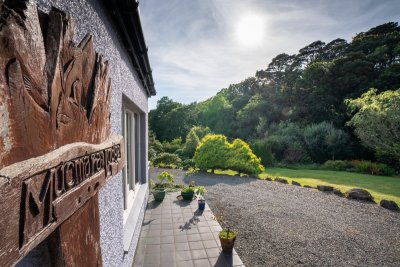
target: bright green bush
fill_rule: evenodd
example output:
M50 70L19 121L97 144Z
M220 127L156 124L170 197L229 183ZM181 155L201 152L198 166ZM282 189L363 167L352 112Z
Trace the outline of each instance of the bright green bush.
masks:
M237 171L240 173L255 174L261 173L265 168L261 165L261 160L254 154L248 144L238 138L231 144L228 143L225 136L221 135L208 135L202 139L201 144L197 147L194 158L196 167L203 171L212 170L212 173L216 169L229 169Z
M226 169L229 150L229 144L225 136L221 135L210 135L212 134L206 136L202 139L200 144L197 148L194 156L194 160L197 168L203 171L207 171L208 169L212 169L212 173L215 169Z
M164 167L170 165L178 165L181 163L181 159L175 154L163 152L163 153L158 154L153 160L153 165L157 167Z
M235 139L229 149L229 153L227 163L227 168L236 171L240 173L244 173L254 175L258 174L264 171L264 167L261 164L261 159L256 156L252 151L249 145L245 142L240 139Z
M345 100L351 110L356 112L347 125L354 126L356 135L360 138L364 145L375 150L379 154L390 155L398 159L396 166L400 163L400 89L393 91L386 91L379 94L376 89L371 89L359 98L352 100Z

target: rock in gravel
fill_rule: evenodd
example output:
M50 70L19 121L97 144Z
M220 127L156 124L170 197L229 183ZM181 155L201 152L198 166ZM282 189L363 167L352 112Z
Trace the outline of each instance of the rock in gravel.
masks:
M372 195L366 190L364 189L358 188L354 188L349 190L345 193L345 197L349 199L361 200L363 201L374 202Z
M276 177L274 181L277 182L285 184L288 184L288 181L285 179L280 177Z
M320 191L326 192L330 192L333 191L334 188L332 186L322 185L317 185L317 189Z
M394 201L388 200L381 200L380 205L381 206L387 209L395 211L399 211L400 210L398 206Z
M301 186L301 184L293 180L292 183L292 185L299 186Z
M333 191L334 194L338 196L343 197L344 195L344 193L339 190L340 189L334 188Z

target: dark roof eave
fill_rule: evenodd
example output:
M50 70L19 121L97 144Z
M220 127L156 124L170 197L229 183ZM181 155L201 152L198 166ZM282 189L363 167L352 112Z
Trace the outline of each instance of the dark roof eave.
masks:
M156 95L152 73L147 51L148 50L146 44L141 23L139 11L139 2L136 0L119 0L111 1L103 0L103 3L113 20L119 33L123 39L123 43L127 49L133 65L136 70L143 85L149 97Z

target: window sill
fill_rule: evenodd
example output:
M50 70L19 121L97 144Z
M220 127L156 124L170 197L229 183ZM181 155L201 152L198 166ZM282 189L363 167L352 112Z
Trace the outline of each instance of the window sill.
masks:
M138 187L138 192L134 200L130 211L127 219L124 225L123 236L123 243L124 251L129 251L129 248L132 242L132 238L135 232L138 223L142 223L139 219L141 210L143 206L144 201L146 200L146 196L148 184L147 183L145 184L141 184L139 188Z

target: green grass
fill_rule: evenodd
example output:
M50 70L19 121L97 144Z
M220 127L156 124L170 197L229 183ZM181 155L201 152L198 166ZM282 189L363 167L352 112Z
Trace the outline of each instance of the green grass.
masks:
M264 179L268 176L272 178L277 176L286 178L290 184L292 180L299 182L302 186L309 185L314 187L318 185L330 185L339 189L343 192L345 192L349 189L357 187L366 189L372 194L376 202L378 203L383 199L393 200L400 206L400 177L379 176L364 174L350 172L334 171L320 170L298 169L274 168L267 168L266 171L259 175L260 179Z

